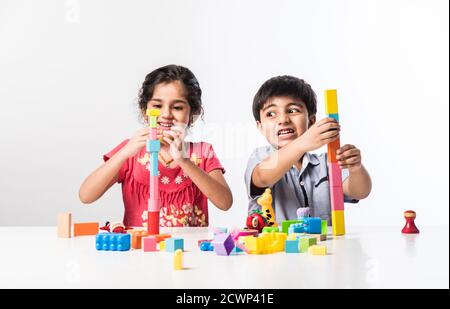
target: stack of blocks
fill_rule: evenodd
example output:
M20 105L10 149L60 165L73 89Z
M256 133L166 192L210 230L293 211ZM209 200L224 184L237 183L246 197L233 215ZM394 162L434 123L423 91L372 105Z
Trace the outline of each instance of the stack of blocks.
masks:
M327 145L328 149L328 165L331 203L332 225L332 231L333 235L345 235L344 210L344 198L342 186L342 178L341 169L337 163L336 152L340 147L340 140L339 138ZM331 90L325 90L325 110L328 117L336 119L339 122L338 106L337 101L337 91L333 89Z
M147 229L148 235L155 235L159 234L159 214L160 208L159 193L158 170L158 154L160 150L160 142L157 138L157 118L160 114L160 110L156 109L147 109L146 113L148 117L150 139L147 140L146 149L149 154L150 188L150 193L148 203Z

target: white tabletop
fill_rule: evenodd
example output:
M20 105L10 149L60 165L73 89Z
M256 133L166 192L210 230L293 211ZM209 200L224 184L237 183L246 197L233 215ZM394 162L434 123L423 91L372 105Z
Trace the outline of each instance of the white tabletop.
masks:
M192 288L254 288L258 289L289 288L449 288L449 227L422 229L420 234L406 235L400 232L401 228L368 228L346 227L347 235L325 241L329 254L325 256L312 256L307 253L293 254L279 253L264 255L248 255L244 253L228 256L218 256L213 252L199 251L197 240L211 238L211 230L200 228L161 229L185 240L185 250L183 263L187 270L173 271L173 253L136 250L122 252L100 251L95 250L95 236L84 236L67 239L56 238L56 227L0 227L1 254L0 259L0 288Z

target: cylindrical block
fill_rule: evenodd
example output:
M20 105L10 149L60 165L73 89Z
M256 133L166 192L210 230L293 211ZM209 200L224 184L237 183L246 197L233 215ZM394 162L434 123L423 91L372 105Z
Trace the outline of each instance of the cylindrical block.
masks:
M148 214L147 225L148 235L158 235L159 233L159 211L149 211Z

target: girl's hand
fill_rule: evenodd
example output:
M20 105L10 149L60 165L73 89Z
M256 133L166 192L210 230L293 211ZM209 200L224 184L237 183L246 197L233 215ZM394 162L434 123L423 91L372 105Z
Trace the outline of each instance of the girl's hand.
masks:
M348 168L350 172L356 171L360 169L362 164L361 161L361 155L360 150L353 145L346 144L337 150L336 154L336 158L341 168Z
M319 121L313 125L303 134L299 138L302 142L302 151L308 152L309 151L315 150L335 140L339 137L340 125L335 119L331 118L324 118Z
M125 155L127 158L132 156L136 154L139 150L146 146L146 142L149 136L149 131L148 126L137 131L130 139L126 145L122 148L121 153Z
M170 154L175 161L179 161L187 158L186 147L184 140L186 135L186 123L176 122L173 120L174 126L172 126L170 130L163 131L163 139L169 146L169 150Z

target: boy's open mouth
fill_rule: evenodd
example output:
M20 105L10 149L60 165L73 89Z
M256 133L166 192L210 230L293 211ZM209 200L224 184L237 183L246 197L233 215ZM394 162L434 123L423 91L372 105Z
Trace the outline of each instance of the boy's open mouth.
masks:
M280 136L288 136L294 134L295 131L294 130L290 128L288 128L284 129L278 130L277 135Z

